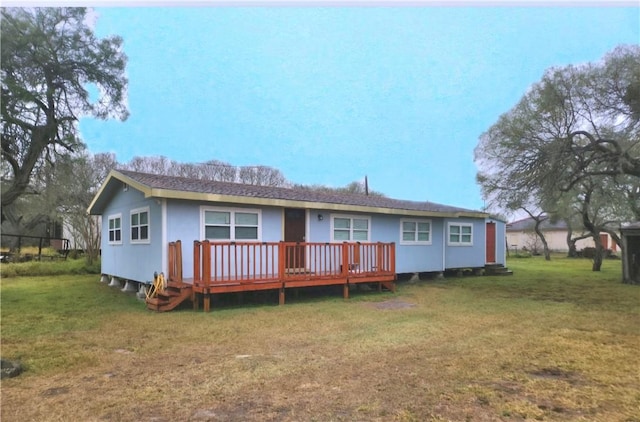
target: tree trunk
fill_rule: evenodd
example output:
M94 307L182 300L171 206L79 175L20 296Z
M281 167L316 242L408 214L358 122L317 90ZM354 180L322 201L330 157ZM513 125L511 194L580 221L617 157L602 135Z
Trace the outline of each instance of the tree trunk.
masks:
M9 185L4 187L1 194L2 211L2 220L6 218L4 209L18 199L25 191L29 184L32 171L40 158L44 150L55 136L56 132L56 128L55 124L49 124L45 126L36 126L33 130L30 143L23 160L22 165L14 169L13 177Z
M595 254L593 260L592 271L600 271L603 260L604 250L600 238L599 233L595 233L592 237L594 239L595 247Z
M566 239L568 247L568 252L567 257L570 258L575 258L577 257L577 253L576 240L572 239L572 236L573 232L571 227L570 224L567 224L567 232Z
M536 221L535 230L536 233L540 239L543 245L543 251L546 262L551 260L550 251L548 245L548 244L544 235L540 229L540 225L542 221L540 220L541 221Z
M567 239L568 249L569 247L567 257L570 258L577 258L578 255L577 250L577 245L576 247L577 240L571 239L569 237L568 241Z
M549 247L545 237L540 228L540 224L548 218L543 214L535 215L525 207L521 207L530 217L534 219L536 223L535 222L534 230L541 241L543 245L545 260L550 261L551 259Z

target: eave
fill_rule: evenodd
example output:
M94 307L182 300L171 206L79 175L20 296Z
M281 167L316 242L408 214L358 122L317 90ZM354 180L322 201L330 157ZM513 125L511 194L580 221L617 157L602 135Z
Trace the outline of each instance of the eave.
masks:
M333 203L285 199L233 195L217 194L158 188L153 188L137 181L113 169L87 209L90 214L101 214L96 212L96 208L109 185L114 179L126 184L144 194L145 198L161 198L192 201L229 203L257 206L269 206L276 207L314 209L341 212L348 212L371 213L393 215L407 215L419 217L426 217L459 218L463 217L474 218L489 218L490 214L479 212L451 212L414 210L398 208L379 207Z

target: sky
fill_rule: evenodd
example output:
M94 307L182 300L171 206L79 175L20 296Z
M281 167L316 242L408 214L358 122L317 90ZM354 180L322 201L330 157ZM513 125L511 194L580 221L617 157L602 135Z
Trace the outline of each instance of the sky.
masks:
M596 61L619 44L640 43L640 7L571 6L423 6L417 7L291 7L96 7L95 33L100 37L115 35L123 37L127 63L129 117L126 121L81 119L80 132L91 153L114 152L121 163L137 156L163 156L182 162L224 161L236 166L263 165L277 168L293 183L339 187L368 178L369 188L393 198L438 203L479 210L484 207L473 158L478 139L504 113L510 110L548 68Z

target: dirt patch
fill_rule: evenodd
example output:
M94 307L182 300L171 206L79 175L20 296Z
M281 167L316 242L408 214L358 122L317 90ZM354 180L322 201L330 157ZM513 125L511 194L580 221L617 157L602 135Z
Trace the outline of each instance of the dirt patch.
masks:
M45 390L41 392L41 396L45 397L58 396L56 395L68 394L69 392L69 388L67 387L54 387Z
M562 380L573 384L577 383L582 379L578 373L570 371L566 371L556 367L546 367L534 371L530 371L529 374L535 378L546 379L551 379Z
M366 304L377 309L385 310L402 309L412 308L416 306L415 304L399 299L391 299L382 302L370 303Z

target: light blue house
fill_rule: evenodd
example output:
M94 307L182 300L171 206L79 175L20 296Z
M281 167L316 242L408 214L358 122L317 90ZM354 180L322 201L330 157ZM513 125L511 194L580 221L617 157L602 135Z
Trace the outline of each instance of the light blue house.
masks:
M102 272L105 276L133 283L151 283L154 272L168 272L168 243L181 239L183 246L182 260L183 278L194 278L194 255L192 247L194 241L207 239L213 242L313 242L330 244L346 242L381 242L395 244L395 273L436 273L459 269L482 269L488 264L505 265L505 223L483 212L426 202L405 201L375 196L318 192L305 189L292 189L209 181L115 170L110 173L89 207L89 214L102 215Z

